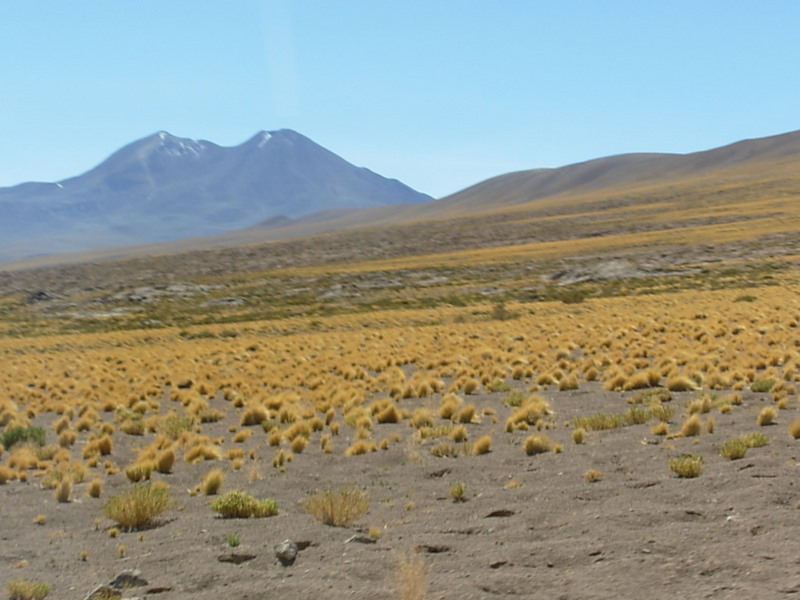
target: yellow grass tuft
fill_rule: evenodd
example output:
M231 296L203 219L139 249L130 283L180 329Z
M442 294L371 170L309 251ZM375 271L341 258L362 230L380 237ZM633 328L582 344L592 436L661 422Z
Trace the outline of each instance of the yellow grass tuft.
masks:
M220 468L214 468L205 475L202 480L201 487L202 492L206 495L216 495L219 491L224 481L225 477L223 470Z
M335 491L331 488L317 491L303 503L304 508L313 516L326 525L341 527L350 525L367 512L369 505L367 494L354 487L342 487Z
M482 455L491 452L492 438L488 435L484 435L476 440L472 446L471 451L472 455Z

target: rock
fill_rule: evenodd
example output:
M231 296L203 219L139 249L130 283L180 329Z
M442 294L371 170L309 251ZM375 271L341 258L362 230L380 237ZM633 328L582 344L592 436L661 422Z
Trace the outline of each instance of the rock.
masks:
M298 551L298 545L294 542L290 540L286 540L275 546L275 555L283 566L291 566L295 561Z
M148 585L148 581L141 577L141 572L137 569L126 569L117 574L109 583L109 587L115 590L120 590L135 587L139 587Z
M365 544L375 544L377 540L373 538L367 536L361 535L356 534L345 540L345 543L351 543L353 542Z

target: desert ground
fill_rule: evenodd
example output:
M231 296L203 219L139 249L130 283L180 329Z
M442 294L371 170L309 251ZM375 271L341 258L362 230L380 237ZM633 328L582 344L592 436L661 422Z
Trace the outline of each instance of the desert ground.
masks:
M9 337L2 340L3 366L0 418L5 430L43 428L43 444L13 443L0 456L7 480L0 488L1 580L42 582L52 586L48 598L81 598L125 569L138 569L147 583L120 591L125 598L439 598L779 598L800 592L798 463L800 354L798 286L792 271L779 273L776 285L510 303L394 310L144 330ZM140 476L140 485L167 484L173 505L147 525L128 532L103 511L110 499L131 489ZM323 524L305 506L315 491L354 488L365 495L367 510L343 527ZM278 515L260 518L222 518L209 504L236 489L277 502ZM679 477L669 462L686 454L703 458L698 477ZM740 459L723 456L725 443L752 434L761 438ZM301 547L293 564L284 567L276 556L276 546L287 539ZM225 477L216 495L206 495L202 478L218 467ZM160 473L156 465L166 450L174 453L175 462ZM64 479L73 482L65 502L54 497ZM96 479L100 496L87 494Z

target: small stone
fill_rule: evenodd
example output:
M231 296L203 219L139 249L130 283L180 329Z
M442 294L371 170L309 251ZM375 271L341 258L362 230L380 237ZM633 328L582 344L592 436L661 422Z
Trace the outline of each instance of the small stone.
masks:
M148 581L141 577L141 572L137 569L125 569L115 576L109 584L109 587L115 590L120 590L135 587L139 587L148 585Z
M298 545L291 540L286 540L275 546L275 555L283 566L289 566L293 565L296 559L298 551Z

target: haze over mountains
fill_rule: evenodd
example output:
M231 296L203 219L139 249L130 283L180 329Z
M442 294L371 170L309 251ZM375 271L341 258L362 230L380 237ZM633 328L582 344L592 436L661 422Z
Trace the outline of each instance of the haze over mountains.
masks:
M174 240L190 237L214 235L252 226L277 217L294 218L322 211L380 206L389 204L426 202L432 198L399 182L355 166L291 129L269 132L262 131L237 147L222 147L208 141L179 138L162 131L125 146L96 167L79 176L54 183L26 183L0 190L0 259Z
M258 243L363 227L375 228L468 218L486 224L482 215L497 214L522 207L533 217L582 210L587 203L606 208L661 198L681 197L687 203L702 203L706 194L720 195L735 178L738 189L781 188L781 194L794 192L796 173L800 172L800 132L749 140L706 151L687 154L628 154L601 158L558 168L529 170L500 175L436 201L401 184L353 166L293 131L261 132L236 148L222 148L210 142L180 139L161 132L123 148L98 167L81 176L54 184L26 184L0 190L0 259L71 250L168 241L160 244L71 257L70 262L113 256L137 256ZM405 238L413 245L410 229Z

